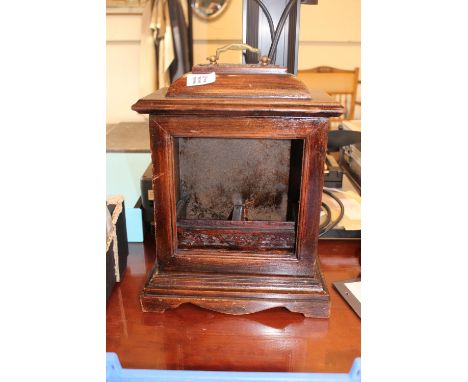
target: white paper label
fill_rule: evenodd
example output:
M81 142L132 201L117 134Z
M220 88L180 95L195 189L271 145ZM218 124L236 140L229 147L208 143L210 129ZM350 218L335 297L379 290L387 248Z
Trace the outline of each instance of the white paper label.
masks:
M204 85L215 82L216 80L216 75L215 71L210 73L204 74L195 74L191 73L187 75L187 86L195 86Z

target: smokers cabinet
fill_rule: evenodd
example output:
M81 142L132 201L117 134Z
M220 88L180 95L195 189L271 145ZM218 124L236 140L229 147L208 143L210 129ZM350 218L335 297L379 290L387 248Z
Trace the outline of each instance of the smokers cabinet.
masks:
M156 235L156 265L149 275L140 296L143 311L162 311L187 303L229 314L245 314L275 307L283 307L310 317L329 317L329 294L323 282L317 257L317 248L324 166L329 118L341 115L343 107L321 91L310 91L294 76L287 73L285 68L271 65L233 65L210 64L194 66L192 74L217 73L215 82L199 86L187 86L187 75L178 79L167 89L162 89L138 101L132 108L139 113L149 114L149 125L153 171L153 182Z

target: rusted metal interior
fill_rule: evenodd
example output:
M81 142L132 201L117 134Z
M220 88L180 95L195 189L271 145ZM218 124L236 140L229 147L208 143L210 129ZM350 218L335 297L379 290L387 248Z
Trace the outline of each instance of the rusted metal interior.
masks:
M265 250L294 251L295 235L301 176L303 145L303 140L280 139L198 138L177 138L175 154L177 191L177 227L179 248L220 248L242 250L258 248Z

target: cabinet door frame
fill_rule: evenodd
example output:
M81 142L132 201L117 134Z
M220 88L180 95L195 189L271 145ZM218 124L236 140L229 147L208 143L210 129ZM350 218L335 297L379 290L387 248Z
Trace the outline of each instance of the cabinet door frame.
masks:
M323 167L326 151L328 124L328 119L323 117L302 118L260 117L237 117L209 116L205 117L150 115L150 136L153 170L153 189L155 197L156 247L157 265L161 270L170 271L245 273L310 276L314 275L316 262L323 180ZM217 138L297 139L303 139L303 151L300 196L294 253L269 254L264 251L253 251L217 250L177 249L176 195L177 189L176 180L177 163L175 161L176 139L180 137Z

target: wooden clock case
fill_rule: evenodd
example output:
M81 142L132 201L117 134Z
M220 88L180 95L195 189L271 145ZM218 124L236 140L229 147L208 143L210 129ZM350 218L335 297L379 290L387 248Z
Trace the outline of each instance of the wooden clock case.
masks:
M140 296L142 310L160 312L187 303L229 314L245 314L276 307L283 307L310 317L328 317L330 309L329 294L323 282L317 258L317 250L324 166L329 118L341 115L344 108L322 91L309 91L302 82L283 68L271 65L214 65L195 65L193 73L216 72L216 82L207 85L187 87L186 75L178 79L170 86L141 99L131 109L149 115L156 231L156 265L148 277ZM181 144L193 138L213 139L254 140L287 141L290 154L286 218L278 220L246 220L245 216L234 208L228 218L187 218L187 199L181 179ZM236 176L228 173L222 182L228 184ZM200 172L202 179L196 184L203 184L210 173ZM241 209L247 209L245 201L249 196L244 194Z

